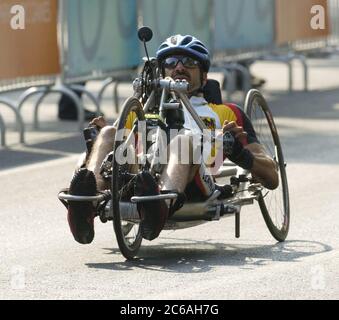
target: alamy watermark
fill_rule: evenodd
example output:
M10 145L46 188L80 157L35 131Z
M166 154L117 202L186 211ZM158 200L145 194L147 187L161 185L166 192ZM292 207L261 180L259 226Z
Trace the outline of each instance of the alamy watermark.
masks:
M11 270L11 274L10 285L12 290L21 290L25 289L26 285L26 270L24 267L20 266L13 266Z
M326 286L325 270L323 266L321 265L317 265L311 268L311 288L314 290L324 290Z
M27 26L31 25L40 24L48 24L52 22L54 9L53 11L52 1L48 0L34 1L36 0L25 0L23 5L21 4L17 4L11 5L5 2L3 4L0 0L0 24L5 24L9 26L12 30L18 31L27 29Z
M13 30L24 30L26 21L25 10L24 6L17 4L10 7L10 14L12 15L10 21L10 25ZM313 15L310 21L310 25L313 30L322 30L326 28L326 19L325 8L321 5L315 5L311 7L310 13ZM49 6L47 4L43 4L43 7L46 7L43 11L43 15L44 19L49 18L49 14L47 14L48 10L46 10ZM39 15L41 19L41 14L39 14Z
M325 8L321 5L313 5L310 12L313 15L310 21L310 25L313 30L324 30L326 27L326 19Z
M11 13L10 25L13 30L21 30L25 29L26 16L25 15L26 11L23 5L16 4L10 7L10 15ZM311 7L310 13L313 15L310 21L310 25L313 30L317 30L321 29L322 30L326 28L326 17L325 10L324 6L320 5L315 5ZM41 6L46 8L41 10L44 11L40 14L36 14L41 17L39 18L43 18L49 20L49 15L48 10L49 6L48 1Z
M25 28L25 8L21 5L15 5L10 8L10 12L12 15L11 19L10 20L10 25L13 30L24 30Z
M175 155L174 159L172 158L172 163L181 164L204 164L210 167L215 168L219 166L223 161L223 134L222 129L218 129L212 130L206 129L199 133L195 133L189 132L185 129L177 130L178 129L163 130L159 128L155 129L147 130L145 121L138 121L137 131L135 135L128 129L117 130L115 134L115 140L123 143L117 148L114 155L116 161L119 165L128 164L145 164L146 160L154 164L168 164L169 155ZM133 138L127 139L130 134Z

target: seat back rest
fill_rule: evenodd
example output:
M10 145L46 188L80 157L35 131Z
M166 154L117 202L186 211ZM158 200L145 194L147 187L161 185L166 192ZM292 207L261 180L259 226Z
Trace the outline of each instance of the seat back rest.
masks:
M221 94L220 85L218 81L213 79L208 79L206 84L203 89L203 93L204 97L208 103L218 104L222 104L222 96Z

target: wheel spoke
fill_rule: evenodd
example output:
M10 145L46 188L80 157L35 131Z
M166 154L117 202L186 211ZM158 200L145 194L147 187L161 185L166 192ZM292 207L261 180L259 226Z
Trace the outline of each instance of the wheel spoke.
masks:
M285 164L282 156L281 149L279 141L273 121L265 101L261 94L256 90L252 90L246 100L246 111L251 120L258 139L268 155L276 162L279 176L279 186L274 190L263 189L262 193L263 197L259 201L260 207L265 219L265 221L273 236L279 240L285 238L288 232L289 214L288 191L285 169Z
M124 132L119 131L119 135L125 139L124 141L115 141L114 146L114 155L112 171L113 222L118 244L121 252L128 259L132 259L136 254L141 244L140 222L134 219L126 217L126 213L121 212L120 204L123 202L129 202L131 197L134 195L134 180L136 176L136 173L143 169L141 165L137 165L129 163L123 164L119 163L116 157L117 153L122 151L122 155L126 156L127 152L127 148L132 148L133 154L137 154L133 130L137 127L134 124L132 131L125 129L127 120L133 111L136 116L136 121L144 121L144 116L141 104L136 98L129 98L125 103L120 116L117 128L119 130L125 130ZM129 137L127 141L125 137Z

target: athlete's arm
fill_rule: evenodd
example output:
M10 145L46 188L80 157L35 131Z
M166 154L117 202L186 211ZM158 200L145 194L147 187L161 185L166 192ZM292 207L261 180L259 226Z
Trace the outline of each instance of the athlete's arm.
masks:
M274 189L278 187L279 183L277 168L275 162L266 153L262 145L256 142L251 143L244 146L242 142L247 139L248 133L240 126L236 122L232 121L231 122L225 121L223 125L223 132L231 132L235 140L233 148L227 156L231 161L244 168L249 170L254 178L264 185L263 186L269 189Z
M245 146L244 148L250 151L254 157L253 166L250 171L254 179L261 183L264 187L272 190L277 188L279 184L279 180L278 175L276 164L266 153L262 145L256 143L252 143Z

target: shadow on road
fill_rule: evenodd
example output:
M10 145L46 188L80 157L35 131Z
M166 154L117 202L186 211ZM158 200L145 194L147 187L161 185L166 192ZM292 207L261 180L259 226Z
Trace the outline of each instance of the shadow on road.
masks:
M45 161L57 159L63 157L59 154L46 154L42 152L31 152L27 150L15 150L7 149L1 151L0 170L15 168L20 166L32 164Z
M35 148L39 149L63 152L74 153L80 153L85 151L86 147L85 141L83 137L78 134L75 134L75 135L71 137L63 138L47 141L48 142L39 143L32 145Z
M85 143L83 138L78 135L80 134L76 134L73 136L64 138L56 139L45 142L28 145L26 145L24 149L12 149L8 148L0 150L0 170L8 169L26 165L36 163L57 159L64 157L68 153L82 153L85 149Z
M307 92L300 91L288 94L279 92L269 92L269 99L268 103L274 117L290 117L295 119L310 120L339 120L339 110L335 108L339 101L339 89L331 89L327 90L315 90ZM265 92L263 96L266 96Z
M139 253L139 257L132 261L118 262L114 263L90 263L86 264L89 268L104 269L119 271L124 271L138 268L162 272L185 273L196 273L207 272L215 267L226 266L230 266L239 267L243 269L255 269L262 266L265 266L273 262L297 262L302 258L331 251L332 247L323 243L312 241L292 240L272 245L253 245L247 244L231 245L206 241L195 241L189 240L182 242L178 240L174 243L163 243L152 246L142 247ZM110 254L121 255L119 249L104 249ZM163 241L167 239L173 241L173 238L161 238Z
M326 90L307 92L295 92L291 94L285 94L274 92L268 94L269 99L268 103L276 122L286 162L291 163L330 164L338 165L338 158L339 142L338 138L339 134L339 89L332 89Z

